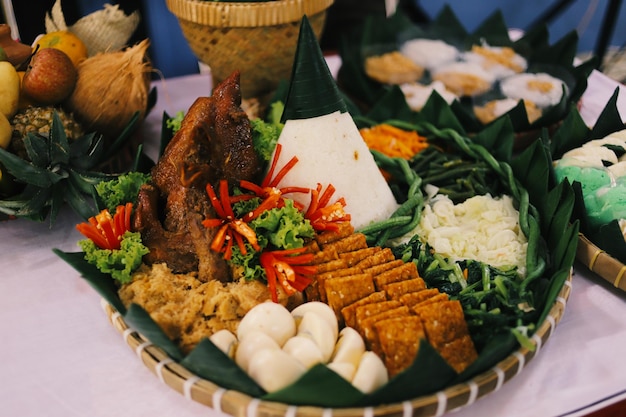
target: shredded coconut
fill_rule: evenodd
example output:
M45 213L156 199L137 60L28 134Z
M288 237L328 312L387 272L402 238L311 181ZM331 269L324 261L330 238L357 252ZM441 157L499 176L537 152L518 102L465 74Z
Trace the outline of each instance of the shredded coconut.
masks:
M527 240L519 226L519 212L514 208L510 195L495 199L489 195L477 196L468 199L464 202L456 205L446 196L438 195L424 209L421 220L415 232L438 253L454 260L472 259L484 262L495 267L517 266L520 275L525 275L525 266L527 246Z

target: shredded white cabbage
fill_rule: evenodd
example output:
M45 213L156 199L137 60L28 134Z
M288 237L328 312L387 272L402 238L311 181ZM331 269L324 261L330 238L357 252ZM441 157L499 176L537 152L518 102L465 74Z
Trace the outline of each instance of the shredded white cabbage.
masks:
M437 195L424 208L420 223L414 231L438 253L453 260L474 259L496 267L517 266L519 273L524 277L526 269L525 265L527 246L527 240L519 226L519 213L514 207L510 196L495 198L489 195L477 196L468 199L464 202L456 205L445 195Z

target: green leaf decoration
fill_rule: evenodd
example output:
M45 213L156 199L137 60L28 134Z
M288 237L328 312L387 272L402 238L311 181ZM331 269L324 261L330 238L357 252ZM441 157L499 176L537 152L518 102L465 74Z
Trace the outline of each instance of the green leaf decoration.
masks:
M560 159L565 152L574 148L581 146L586 141L589 136L590 131L579 112L573 107L559 129L552 135L550 142L550 151L553 159Z
M76 270L104 300L122 315L126 315L126 310L117 293L118 287L110 275L101 273L96 267L85 260L83 252L65 252L55 248L53 252Z
M362 406L369 406L378 405L382 403L400 402L409 398L416 398L422 395L433 393L444 388L456 378L457 374L428 342L422 339L418 349L418 355L411 366L393 378L385 385L375 392L365 397L359 405Z
M292 71L290 85L281 121L312 118L330 114L337 111L347 112L348 108L343 100L336 83L323 56L320 46L305 14L302 19Z
M364 398L364 394L355 388L347 381L331 370L324 365L318 364L310 369L293 384L283 389L267 394L262 397L264 400L281 402L296 405L307 405L332 408L352 406L358 404L361 399Z
M480 44L481 41L488 38L491 45L495 46L511 46L513 43L509 36L508 28L501 10L498 9L490 15L482 22L472 34L469 45L474 44Z
M267 393L253 380L233 361L228 357L208 339L203 339L180 363L186 368L193 372L197 375L212 381L221 387L241 392L254 397L261 397Z
M142 307L136 304L131 304L124 315L124 319L127 324L142 335L147 338L150 342L164 350L171 358L178 361L182 360L184 356L177 345L172 341L168 337L165 333Z
M95 194L95 185L102 181L110 179L119 174L110 174L99 171L100 167L126 144L136 129L139 121L139 112L137 112L114 143L109 146L105 143L103 136L95 132L89 133L70 142L67 137L58 113L54 113L51 128L47 138L37 134L30 133L22 139L27 155L27 159L23 159L17 155L0 148L0 159L4 172L12 177L12 182L15 186L14 194L3 194L6 199L0 201L0 214L25 218L37 221L44 221L48 216L51 228L63 204L67 203L76 213L86 219L98 213L94 198ZM144 170L149 170L153 163L147 161L148 157L143 155L140 148L137 158L137 166L140 160Z
M25 183L40 187L47 187L54 183L46 169L38 167L22 159L16 155L0 148L0 161L9 173L17 177L19 174L19 178Z
M495 158L501 161L510 162L512 157L514 144L513 140L502 140L502 138L512 138L514 135L512 124L508 118L500 118L500 119L486 127L486 128L471 138L475 143L481 145L487 149L489 149Z
M25 149L30 160L36 166L47 166L50 161L50 150L48 144L48 140L42 136L34 133L29 133L24 139L23 141Z
M469 34L449 4L445 4L441 10L427 26L423 29L418 27L412 30L415 35L421 34L425 37L433 39L441 39L452 44L458 44L463 42L469 35ZM399 39L405 39L409 39L405 36ZM396 13L396 15L401 15L401 13Z
M589 140L602 138L613 132L626 128L626 124L622 121L621 116L617 107L617 101L619 94L619 87L617 87L601 113L588 138Z

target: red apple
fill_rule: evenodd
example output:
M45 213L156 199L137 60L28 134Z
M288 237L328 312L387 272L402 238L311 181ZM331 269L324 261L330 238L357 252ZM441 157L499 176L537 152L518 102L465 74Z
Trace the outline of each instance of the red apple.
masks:
M76 69L68 55L64 52L60 50L52 48L44 48L34 54L26 71L22 83L22 89L24 93L34 101L40 104L45 105L57 104L68 98L73 91L77 82L78 74Z

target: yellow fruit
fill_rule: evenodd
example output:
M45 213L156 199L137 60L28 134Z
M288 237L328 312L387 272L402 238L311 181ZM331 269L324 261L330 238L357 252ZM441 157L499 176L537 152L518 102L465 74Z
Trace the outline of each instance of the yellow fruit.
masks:
M0 61L0 111L6 118L10 118L17 112L20 93L20 79L14 66L7 61Z
M6 149L9 145L11 141L12 133L12 128L10 123L6 116L0 113L0 148Z
M70 31L54 31L41 36L35 43L34 48L52 48L61 50L69 56L75 66L87 58L88 54L87 47L79 37Z

